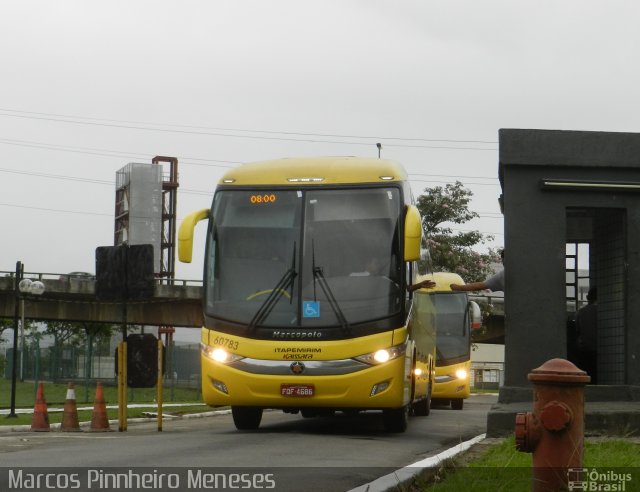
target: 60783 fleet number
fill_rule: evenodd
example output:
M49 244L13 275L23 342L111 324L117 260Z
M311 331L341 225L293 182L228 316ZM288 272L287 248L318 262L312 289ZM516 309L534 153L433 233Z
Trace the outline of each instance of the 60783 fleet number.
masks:
M216 337L213 341L213 345L225 347L232 350L237 350L239 346L239 342L234 340L223 337Z

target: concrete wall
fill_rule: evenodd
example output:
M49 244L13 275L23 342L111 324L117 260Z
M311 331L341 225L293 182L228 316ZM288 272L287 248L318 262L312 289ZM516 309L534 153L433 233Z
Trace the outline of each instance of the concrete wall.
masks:
M640 280L640 189L633 191L607 190L550 190L542 188L540 180L550 178L569 180L615 181L640 184L640 134L502 129L500 133L500 164L504 182L505 256L506 291L505 296L505 386L528 387L527 373L549 359L566 356L565 245L567 241L567 208L596 208L625 210L624 233L627 265L624 289L626 351L624 365L626 369L625 384L640 385L640 289L626 287L637 285Z

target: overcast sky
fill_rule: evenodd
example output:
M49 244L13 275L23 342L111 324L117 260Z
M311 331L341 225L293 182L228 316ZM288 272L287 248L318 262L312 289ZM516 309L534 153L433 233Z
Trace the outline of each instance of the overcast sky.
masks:
M12 271L21 259L29 272L95 271L95 247L113 244L115 172L130 162L150 162L154 155L177 156L180 164L179 220L191 210L208 207L217 181L226 169L243 162L291 156L342 155L377 156L376 142L382 142L382 156L402 163L408 170L416 196L425 188L461 180L474 194L472 208L483 216L466 227L495 234L494 246L503 245L503 224L498 210L497 141L499 128L530 128L640 132L638 59L640 3L628 1L531 1L325 0L318 2L296 0L118 1L3 1L0 10L0 236L0 270ZM177 264L177 278L201 279L203 230L201 225L193 265Z

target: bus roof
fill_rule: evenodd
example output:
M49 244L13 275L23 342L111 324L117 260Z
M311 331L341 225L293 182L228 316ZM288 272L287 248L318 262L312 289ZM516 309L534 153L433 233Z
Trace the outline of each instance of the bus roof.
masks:
M378 183L403 181L407 180L407 174L404 168L398 163L389 160L357 157L320 157L306 158L288 158L244 164L225 173L218 184L228 186L267 185L287 185L296 186L305 185L371 183Z

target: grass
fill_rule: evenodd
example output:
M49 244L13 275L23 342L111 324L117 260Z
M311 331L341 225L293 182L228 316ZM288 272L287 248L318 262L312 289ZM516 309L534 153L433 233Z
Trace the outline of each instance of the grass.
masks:
M16 385L16 408L32 408L35 402L36 386L35 382L22 382L18 381ZM194 388L186 388L174 387L173 392L173 398L171 398L172 391L169 384L165 384L163 397L165 402L173 401L186 402L201 401L199 390ZM64 404L68 383L52 383L44 382L45 398L48 404ZM129 388L129 402L153 402L156 397L156 388ZM76 383L75 389L77 404L86 403L93 404L95 398L96 384L91 382L86 392L84 383ZM11 381L6 379L0 379L0 408L8 408L10 404L10 395ZM115 384L103 383L104 396L107 403L117 401L117 389Z
M436 470L415 479L412 483L400 486L398 490L405 492L457 492L461 490L468 492L474 492L531 491L532 482L532 454L516 451L514 437L512 437L486 447L482 451L473 453L471 460L468 454L446 461ZM586 440L585 445L583 465L586 468L596 468L604 472L608 468L624 468L626 474L631 468L640 469L640 442L613 438L609 439Z
M475 388L471 388L471 393L474 394L497 394L498 390L499 389L491 389Z
M163 392L163 403L201 403L199 390L188 388L171 388L165 384ZM37 387L34 382L18 382L16 384L16 409L26 408L33 411ZM43 383L46 404L48 408L58 407L62 408L65 402L68 384L64 383ZM156 388L128 388L128 403L148 403L155 407L156 393ZM75 385L76 403L78 407L88 406L92 408L95 398L96 384L92 383L86 389L83 383ZM5 409L10 408L11 380L0 379L0 408ZM177 413L209 411L211 408L204 404L179 407L165 407L162 413ZM32 414L18 414L18 418L8 418L4 415L0 415L0 425L18 425L31 423ZM104 398L107 405L117 405L117 388L113 385L103 383ZM129 418L139 417L145 412L155 411L152 408L129 408L128 413ZM79 421L87 421L91 419L92 410L78 410ZM61 421L62 412L49 412L50 423L57 423ZM108 418L117 420L117 408L107 410Z
M199 405L163 407L163 415L182 415L186 413L197 413L211 411L212 408L204 404ZM0 425L30 425L32 422L32 414L18 414L16 418L8 418L4 415L0 415ZM155 408L149 407L147 408L128 408L128 419L143 417L149 417L148 412L154 412L153 418L155 418ZM49 424L61 423L64 412L54 412L48 411ZM91 422L92 410L78 410L78 416L79 422ZM107 408L107 415L109 420L118 420L118 408Z

